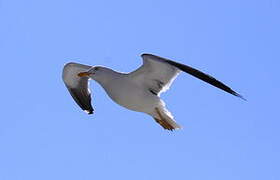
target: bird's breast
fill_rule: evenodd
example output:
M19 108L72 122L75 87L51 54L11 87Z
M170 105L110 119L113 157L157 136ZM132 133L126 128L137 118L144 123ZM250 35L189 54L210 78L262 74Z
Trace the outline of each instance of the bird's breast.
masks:
M137 111L140 112L145 112L150 111L151 107L149 106L154 106L157 102L157 95L156 97L144 89L138 86L132 81L125 79L119 79L113 81L105 87L104 88L110 98L118 104L131 110Z

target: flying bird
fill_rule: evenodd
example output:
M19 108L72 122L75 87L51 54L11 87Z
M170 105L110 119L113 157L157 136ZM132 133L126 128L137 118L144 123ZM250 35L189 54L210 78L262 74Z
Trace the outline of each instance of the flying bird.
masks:
M63 69L63 80L72 97L80 107L83 110L88 114L92 114L94 110L91 104L91 93L89 89L89 80L92 79L99 83L103 88L111 99L121 106L134 111L145 113L153 117L155 121L161 125L164 129L169 130L180 129L181 127L174 119L171 113L167 109L164 102L160 97L160 94L168 90L172 83L179 73L183 71L224 91L245 100L242 96L223 83L213 77L187 65L182 64L165 58L150 54L142 54L143 63L144 64L134 71L127 73L118 72L106 67L100 66L90 66L71 62L66 64Z

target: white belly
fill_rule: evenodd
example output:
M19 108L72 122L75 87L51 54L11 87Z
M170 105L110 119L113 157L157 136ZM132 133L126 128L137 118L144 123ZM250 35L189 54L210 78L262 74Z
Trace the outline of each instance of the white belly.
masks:
M151 113L154 109L156 107L160 104L160 99L159 97L140 87L133 83L128 80L122 79L118 79L120 80L115 80L105 87L103 87L111 99L112 99L118 104L131 110L137 111L140 112ZM125 81L126 83L123 82Z

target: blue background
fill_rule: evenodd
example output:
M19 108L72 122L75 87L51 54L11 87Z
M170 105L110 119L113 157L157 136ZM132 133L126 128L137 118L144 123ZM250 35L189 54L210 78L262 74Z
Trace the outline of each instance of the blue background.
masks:
M0 95L1 99L0 142L0 180L33 180L66 179L70 180L111 179L144 179L235 180L239 179L274 180L280 179L279 170L280 163L279 128L279 82L280 2L276 0L212 0L185 0L161 1L143 0L139 1L51 0L0 0L0 53L1 67L0 76L1 84ZM96 111L94 115L89 116L80 110L67 91L61 79L62 66L70 61L93 65L104 65L123 72L130 72L142 64L140 53L151 53L172 59L190 65L210 74L227 84L247 98L247 102L228 94L186 74L181 74L167 93L161 94L167 106L183 129L175 132L164 131L149 115L130 111L113 103L97 83L91 82L93 97L93 105Z

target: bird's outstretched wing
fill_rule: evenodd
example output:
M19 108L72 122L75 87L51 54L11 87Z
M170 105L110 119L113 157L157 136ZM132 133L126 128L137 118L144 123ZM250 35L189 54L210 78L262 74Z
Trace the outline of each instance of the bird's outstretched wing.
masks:
M92 67L90 66L84 65L76 63L70 62L72 63L68 63L64 66L63 71L62 77L65 84L68 90L75 101L86 113L91 114L93 113L93 109L91 103L91 95L90 91L88 87L89 82L89 78L87 77L80 77L79 78L78 73L83 72L88 70Z
M140 83L142 87L146 87L150 92L156 95L160 95L160 93L164 92L169 89L173 81L177 76L179 74L180 70L176 67L167 63L164 59L153 55L148 54L144 54L140 56L143 58L143 65L134 71L130 73L129 72L129 76L135 80L139 85Z
M242 96L223 83L219 81L213 77L196 69L186 65L164 58L150 54L142 54L141 56L143 59L143 65L136 70L130 73L131 76L136 79L152 91L158 94L168 89L172 82L176 78L180 71L183 71L210 84L227 92L233 95L241 98L245 100Z

